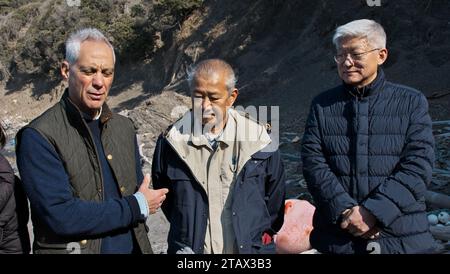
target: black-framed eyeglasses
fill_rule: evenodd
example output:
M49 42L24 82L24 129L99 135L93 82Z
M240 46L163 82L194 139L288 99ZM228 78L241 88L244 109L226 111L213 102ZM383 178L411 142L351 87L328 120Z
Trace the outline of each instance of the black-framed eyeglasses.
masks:
M364 56L367 54L376 50L380 50L382 48L376 48L365 52L357 53L346 53L338 54L334 55L334 59L336 63L341 63L345 62L345 59L346 61L349 55L352 61L359 61L363 60Z

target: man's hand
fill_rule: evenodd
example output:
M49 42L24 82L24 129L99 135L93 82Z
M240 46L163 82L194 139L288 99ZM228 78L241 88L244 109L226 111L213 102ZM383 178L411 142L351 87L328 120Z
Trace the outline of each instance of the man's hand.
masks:
M361 237L368 240L371 239L371 240L376 239L380 236L380 229L377 227L375 226L363 235Z
M356 206L343 212L342 219L341 228L349 231L352 235L357 237L365 234L375 226L376 220L375 218L368 210L361 206ZM372 236L372 233L367 235ZM377 233L373 233L374 236Z
M138 191L142 193L145 197L147 200L148 205L150 214L154 214L161 206L163 202L166 198L166 194L170 191L166 188L164 188L156 190L150 188L150 184L151 180L149 174L146 174L142 183Z

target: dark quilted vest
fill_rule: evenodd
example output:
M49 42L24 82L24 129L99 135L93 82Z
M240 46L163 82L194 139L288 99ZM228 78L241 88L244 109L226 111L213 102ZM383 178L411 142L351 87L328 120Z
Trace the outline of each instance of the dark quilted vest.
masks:
M60 102L48 110L38 118L31 122L29 126L42 134L55 149L63 163L69 177L74 196L82 200L91 201L103 201L103 181L100 164L92 136L78 109L68 98L68 91L66 90ZM105 103L100 118L103 128L101 138L105 153L108 157L108 161L119 186L122 196L131 195L137 191L136 179L135 141L135 130L131 121L127 118L111 112ZM35 253L70 253L71 247L81 247L81 253L100 253L101 245L101 238L77 238L69 239L58 236L37 218L33 218L35 243L34 245ZM141 223L133 229L142 253L153 253L147 235L145 224Z

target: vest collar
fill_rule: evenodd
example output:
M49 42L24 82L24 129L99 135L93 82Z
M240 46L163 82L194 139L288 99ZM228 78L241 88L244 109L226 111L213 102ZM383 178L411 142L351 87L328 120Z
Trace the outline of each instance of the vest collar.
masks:
M228 146L232 146L235 150L234 154L236 158L233 161L234 165L233 169L238 174L248 160L252 158L257 159L265 159L271 154L265 153L258 153L271 143L271 139L264 126L252 120L233 109L230 109L226 128L224 129L222 142ZM197 138L203 138L204 140L200 140L198 144L204 144L209 143L203 135L196 136L185 126L192 125L192 112L187 112L184 116L173 125L166 135L166 139L175 151L185 162L191 170L194 176L198 180L194 171L197 170L196 164L188 160L191 153L197 153L201 148L194 141Z
M68 113L70 117L76 117L79 119L83 119L84 117L83 112L70 100L68 88L66 88L61 99L61 102ZM106 102L102 105L100 117L99 118L101 123L103 124L107 122L108 120L112 118L112 113Z

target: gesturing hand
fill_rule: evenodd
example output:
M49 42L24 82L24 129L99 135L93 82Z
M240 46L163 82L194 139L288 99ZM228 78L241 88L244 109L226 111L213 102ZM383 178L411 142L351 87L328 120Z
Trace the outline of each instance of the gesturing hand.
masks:
M149 174L146 174L142 183L138 191L142 193L145 197L147 201L149 209L150 214L153 214L159 209L166 198L166 194L170 191L166 188L158 189L159 190L151 189L150 187L151 179Z

